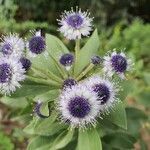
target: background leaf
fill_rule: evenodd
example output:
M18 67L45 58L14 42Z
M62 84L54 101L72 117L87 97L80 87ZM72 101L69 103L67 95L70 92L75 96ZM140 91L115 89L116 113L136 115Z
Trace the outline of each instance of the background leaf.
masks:
M81 130L79 131L78 140L77 150L102 150L101 140L97 131L95 128L94 128L87 130L83 131Z
M127 120L126 115L125 108L122 102L120 102L112 109L114 110L110 112L109 115L105 115L104 118L105 119L107 119L118 126L122 128L127 129Z

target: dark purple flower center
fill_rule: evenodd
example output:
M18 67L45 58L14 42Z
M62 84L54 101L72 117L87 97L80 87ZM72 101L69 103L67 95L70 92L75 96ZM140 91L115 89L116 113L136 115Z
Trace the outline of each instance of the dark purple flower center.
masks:
M69 88L68 87L70 88L78 83L77 82L77 81L71 78L67 79L66 79L63 84L64 89L65 88Z
M83 22L83 18L77 13L73 15L72 15L67 18L67 23L72 27L76 29L80 27L81 26Z
M31 38L29 42L29 48L31 52L37 54L41 54L45 49L45 41L43 37L39 36L35 36Z
M122 56L118 54L114 56L112 56L111 61L113 69L117 72L122 73L125 71L126 71L127 67L127 60Z
M100 104L105 104L108 100L110 96L110 92L108 87L104 84L97 84L93 86L93 91L97 93L100 101L102 103Z
M5 43L2 47L2 52L4 55L8 55L12 53L12 47L9 43Z
M11 70L10 65L6 63L2 64L0 66L0 83L4 83L8 82L11 78L12 73Z
M31 66L31 61L28 59L24 57L23 56L20 60L21 63L23 68L25 69L25 71L29 70L29 69Z
M65 54L61 56L60 60L59 60L62 65L67 66L71 66L74 60L74 56L71 54Z
M84 118L87 114L88 115L91 109L90 107L91 107L88 101L88 100L83 97L77 96L78 97L74 97L70 102L68 106L69 112L70 112L72 116L80 118Z
M102 58L98 56L94 56L91 58L91 62L95 65L97 65L101 63L102 62Z

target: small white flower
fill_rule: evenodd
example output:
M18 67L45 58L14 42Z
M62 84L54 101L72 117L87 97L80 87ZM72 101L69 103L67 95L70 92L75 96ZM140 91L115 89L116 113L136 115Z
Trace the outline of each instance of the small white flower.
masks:
M100 102L100 112L102 113L109 112L109 110L113 108L115 104L119 102L119 98L118 100L117 96L119 89L119 88L115 82L111 81L108 79L104 77L101 77L97 75L93 75L93 76L83 82L83 84L84 84L90 88L91 88L92 91L96 93L98 97L98 101Z
M115 50L113 53L109 54L106 56L104 58L103 67L104 65L103 71L107 73L106 74L110 77L114 75L112 74L116 74L114 73L118 74L121 79L124 79L125 77L125 72L128 71L132 70L133 65L132 60L127 58L125 54L123 52L119 53L118 54Z
M64 34L64 36L68 39L73 40L77 39L81 39L82 36L88 36L92 30L92 24L93 18L90 18L89 15L91 15L87 12L82 12L81 9L76 9L76 11L74 11L73 9L70 11L66 11L62 14L61 18L62 19L57 21L59 21L59 25L60 25L59 31Z
M21 87L20 83L19 82L24 80L25 78L25 71L22 67L22 64L18 61L20 60L12 59L13 58L9 59L4 57L0 59L0 93L3 94L8 95L17 90L15 89Z
M3 56L14 57L19 58L23 55L25 47L25 44L22 38L19 37L18 34L10 34L8 35L3 37L2 40L3 42L1 44L1 56Z
M58 105L58 110L59 110L61 114L61 118L63 122L67 122L70 123L71 127L82 127L82 128L86 127L87 124L90 124L95 125L96 121L96 118L99 113L99 107L100 103L101 102L97 101L97 94L88 89L86 86L78 85L74 85L76 86L72 86L72 88L66 88L61 94L59 98Z

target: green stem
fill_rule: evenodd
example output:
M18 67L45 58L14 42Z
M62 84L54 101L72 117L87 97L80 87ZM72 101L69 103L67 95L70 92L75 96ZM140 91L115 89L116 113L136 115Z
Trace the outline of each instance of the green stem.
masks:
M77 62L78 57L78 53L80 49L80 39L77 39L75 43L75 61Z
M77 39L75 42L75 61L73 71L75 75L75 70L78 59L79 55L80 45L80 39Z
M28 79L37 83L48 85L51 85L59 87L61 84L58 83L52 80L48 79L48 80L36 78L37 77L28 76L27 74L26 79Z
M88 66L87 67L76 79L78 81L82 78L92 69L93 69L94 65L95 64L90 63L92 64L88 64L90 65Z

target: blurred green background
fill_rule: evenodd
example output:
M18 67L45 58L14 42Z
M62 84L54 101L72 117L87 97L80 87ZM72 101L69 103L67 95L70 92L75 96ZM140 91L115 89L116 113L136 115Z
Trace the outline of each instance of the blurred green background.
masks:
M70 7L80 6L85 12L87 9L91 12L91 16L94 16L94 26L98 28L100 41L101 45L100 46L99 53L102 55L109 50L116 48L120 50L125 48L129 56L132 57L135 63L134 70L128 81L124 83L124 92L127 105L127 109L128 131L137 139L134 146L136 150L146 150L150 149L150 143L149 145L150 137L150 68L150 12L150 1L148 0L76 0L7 0L0 0L0 34L5 34L9 32L18 32L22 36L26 36L30 30L37 29L42 29L43 32L48 32L52 34L58 35L67 45L68 43L57 31L58 26L56 20L64 10L70 10ZM19 123L11 121L10 117L13 112L11 106L7 106L4 104L0 104L0 149L9 150L13 149L13 147L20 150L26 149L26 139L22 131L22 127L25 126ZM104 137L104 140L108 137Z

